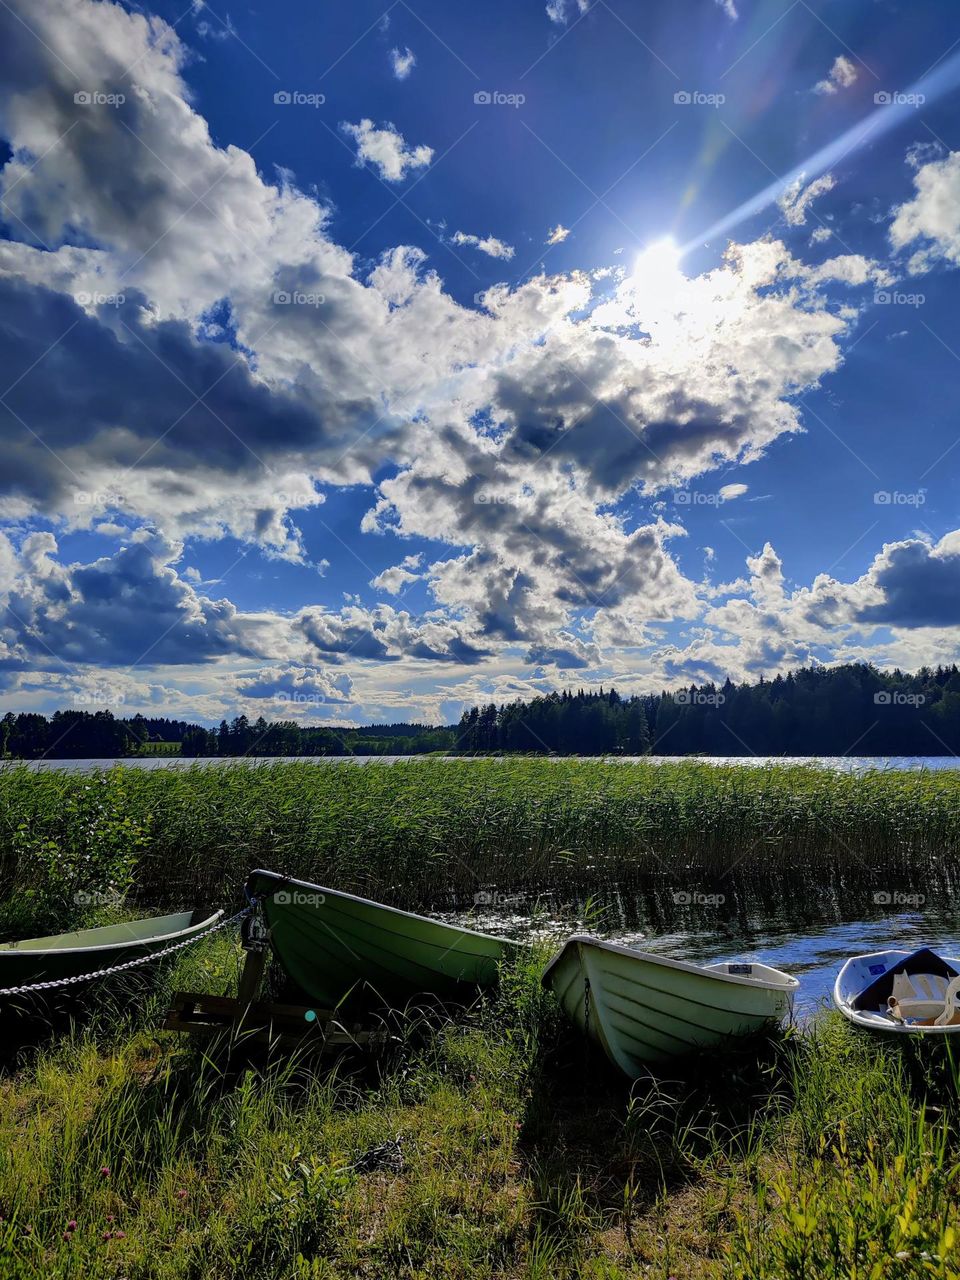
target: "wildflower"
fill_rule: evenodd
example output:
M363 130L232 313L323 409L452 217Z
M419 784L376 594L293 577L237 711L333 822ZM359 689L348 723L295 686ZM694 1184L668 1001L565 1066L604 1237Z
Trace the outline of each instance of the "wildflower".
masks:
M64 1231L62 1237L64 1241L69 1242L72 1238L72 1232L68 1231Z
M70 1219L66 1225L66 1230L71 1232L77 1229L77 1221L74 1219Z
M178 1199L183 1200L187 1198L188 1194L186 1190L182 1188L177 1190L176 1194Z
M118 1239L122 1239L126 1238L126 1233L120 1230L114 1232L114 1238Z
M101 1167L100 1172L101 1176L108 1178L111 1172L109 1166L105 1165Z
M102 1234L102 1240L109 1241L112 1237L112 1232L107 1231Z

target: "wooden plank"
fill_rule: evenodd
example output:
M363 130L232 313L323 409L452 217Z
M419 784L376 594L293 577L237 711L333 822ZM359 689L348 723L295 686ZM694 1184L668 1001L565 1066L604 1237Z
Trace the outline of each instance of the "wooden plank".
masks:
M283 1005L259 1001L244 1003L237 998L216 996L206 993L176 992L162 1024L163 1029L210 1037L233 1032L244 1042L277 1044L283 1046L299 1045L313 1040L317 1048L363 1046L387 1043L386 1029L355 1024L351 1027L337 1022L333 1011L313 1009L307 1006ZM308 1012L316 1015L310 1021L306 1017Z

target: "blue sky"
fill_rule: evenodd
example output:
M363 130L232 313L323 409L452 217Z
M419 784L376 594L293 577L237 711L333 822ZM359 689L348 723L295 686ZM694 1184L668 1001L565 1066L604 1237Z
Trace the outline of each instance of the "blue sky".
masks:
M957 658L960 605L956 314L960 244L960 13L940 3L881 0L677 0L642 5L589 0L485 4L224 5L17 0L0 13L0 345L0 683L5 707L110 706L211 721L242 711L314 722L455 718L464 704L601 681L637 692L704 678L754 679L806 663L863 660L908 668Z

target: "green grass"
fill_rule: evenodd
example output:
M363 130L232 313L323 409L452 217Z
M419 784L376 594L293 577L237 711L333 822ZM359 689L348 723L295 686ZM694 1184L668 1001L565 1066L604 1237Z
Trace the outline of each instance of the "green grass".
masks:
M469 1280L634 1280L899 1280L959 1276L957 1083L952 1064L886 1052L830 1014L808 1033L713 1055L656 1088L623 1082L568 1031L537 981L542 955L505 975L501 992L451 1021L422 1025L377 1068L364 1058L314 1065L294 1058L231 1068L152 1028L167 991L159 988L129 1017L103 1011L96 1022L36 1053L0 1081L0 1275L11 1280L298 1280L333 1277ZM238 958L229 941L218 938L182 961L164 984L229 988ZM364 1170L357 1157L399 1138L404 1167Z
M230 1065L156 1029L173 986L227 993L235 988L240 951L222 934L183 954L157 984L146 974L99 998L93 1017L14 1061L0 1059L0 1280L387 1280L629 1280L960 1280L956 1241L960 1160L956 1068L928 1053L888 1052L832 1015L766 1046L746 1045L677 1070L678 1080L630 1088L569 1030L538 983L541 954L504 975L501 992L449 1021L410 1015L401 1039L379 1063L355 1057L319 1064L296 1058ZM258 863L412 906L437 905L490 884L511 891L548 887L598 889L619 880L696 883L739 860L740 884L822 883L883 874L889 884L938 873L957 854L960 780L955 774L847 776L812 770L526 760L357 766L292 765L79 775L0 773L0 933L16 936L132 908L78 902L77 893L126 894L148 910L182 902L234 903L245 874ZM361 1155L399 1137L404 1168L363 1171Z
M871 773L859 776L806 767L719 767L692 762L664 765L526 759L349 764L318 763L146 770L118 768L100 776L16 769L0 772L0 882L10 889L0 924L34 913L71 921L76 891L136 887L137 900L154 905L235 901L248 870L261 865L415 908L469 903L479 888L492 885L505 892L565 892L624 882L700 884L736 868L733 883L774 891L779 878L826 887L859 879L902 887L943 874L960 851L960 773Z

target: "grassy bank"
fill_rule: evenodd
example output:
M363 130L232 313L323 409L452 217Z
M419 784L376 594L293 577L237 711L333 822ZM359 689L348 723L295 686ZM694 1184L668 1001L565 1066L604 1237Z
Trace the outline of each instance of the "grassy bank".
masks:
M109 895L135 884L137 900L151 904L235 901L247 872L258 864L415 908L469 903L487 885L508 892L562 892L628 881L691 884L719 880L770 887L781 877L823 885L860 879L876 887L946 876L960 851L960 773L873 773L857 776L808 767L741 768L697 764L607 764L597 761L513 759L453 762L433 760L367 765L294 764L145 771L119 768L107 774L84 775L16 769L0 773L0 882L7 888L6 931L16 933L15 919L45 915L50 923L75 918L77 892Z
M377 1068L356 1058L318 1068L287 1062L229 1073L152 1027L164 992L139 1005L136 1020L111 1016L0 1077L0 1275L11 1280L244 1280L337 1277L465 1280L588 1277L598 1280L836 1280L958 1276L956 1080L949 1064L921 1064L884 1054L829 1016L807 1033L691 1066L676 1082L630 1088L569 1035L538 983L536 961L506 976L502 992L449 1024L422 1025ZM234 979L236 954L219 939L183 961L167 982L222 989Z

